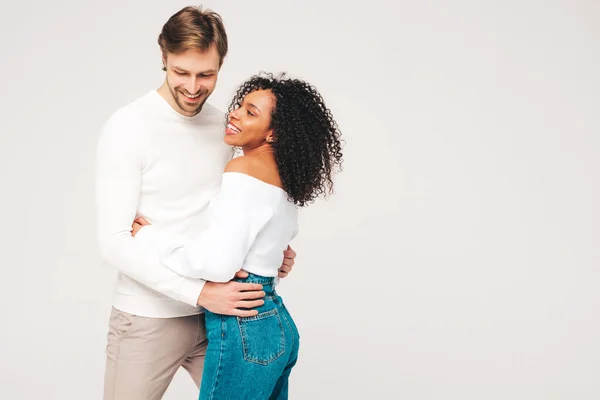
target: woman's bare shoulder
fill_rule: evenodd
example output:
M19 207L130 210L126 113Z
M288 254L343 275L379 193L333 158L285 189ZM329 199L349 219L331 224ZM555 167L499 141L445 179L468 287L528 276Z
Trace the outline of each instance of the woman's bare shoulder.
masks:
M244 156L240 156L229 161L225 168L225 172L231 172L245 174L269 184L281 187L281 182L276 165L272 165L261 160L255 157Z

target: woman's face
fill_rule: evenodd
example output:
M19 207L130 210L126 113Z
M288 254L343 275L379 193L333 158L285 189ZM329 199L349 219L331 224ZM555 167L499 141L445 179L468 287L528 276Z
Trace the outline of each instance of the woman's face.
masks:
M257 90L247 94L244 98L240 106L229 114L229 121L226 128L225 142L232 146L242 147L244 149L253 149L267 143L267 138L272 139L273 132L270 128L271 118L271 113L275 104L275 98L270 90Z

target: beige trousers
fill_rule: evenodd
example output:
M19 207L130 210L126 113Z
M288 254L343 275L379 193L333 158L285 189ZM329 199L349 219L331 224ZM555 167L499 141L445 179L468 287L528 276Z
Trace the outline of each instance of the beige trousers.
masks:
M199 388L201 382L207 343L203 314L176 318L151 318L136 316L113 308L110 318L108 338L104 393L104 400L160 400L180 366L186 369Z

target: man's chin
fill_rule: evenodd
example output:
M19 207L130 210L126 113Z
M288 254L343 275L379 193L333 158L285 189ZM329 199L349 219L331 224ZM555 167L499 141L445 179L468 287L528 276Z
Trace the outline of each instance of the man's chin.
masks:
M193 113L195 114L201 111L202 108L206 101L206 99L203 100L198 103L191 103L185 100L185 98L179 102L180 108L184 111L188 113Z

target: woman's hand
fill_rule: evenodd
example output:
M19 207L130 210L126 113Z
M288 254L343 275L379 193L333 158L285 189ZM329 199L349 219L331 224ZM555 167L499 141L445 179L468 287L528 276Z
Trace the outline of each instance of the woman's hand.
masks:
M147 225L151 225L149 222L142 217L138 217L133 221L131 234L134 238L135 237L137 233L142 227Z

